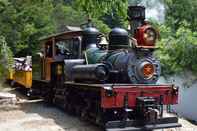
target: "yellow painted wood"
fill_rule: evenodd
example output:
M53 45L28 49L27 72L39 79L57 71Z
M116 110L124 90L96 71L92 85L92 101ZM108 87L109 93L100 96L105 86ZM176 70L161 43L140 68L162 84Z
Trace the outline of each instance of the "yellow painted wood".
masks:
M44 70L44 76L45 80L46 80L50 81L51 77L51 63L53 62L53 58L45 58L44 61L45 61Z
M21 71L15 71L14 75L13 76L13 80L17 83L21 85L26 88L31 88L32 86L32 71L25 71L19 70Z
M13 80L14 70L8 70L7 76L7 80Z

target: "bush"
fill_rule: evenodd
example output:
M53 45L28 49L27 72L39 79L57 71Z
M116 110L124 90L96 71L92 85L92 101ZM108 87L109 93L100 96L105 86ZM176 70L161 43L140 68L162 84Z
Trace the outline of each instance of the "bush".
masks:
M12 70L13 60L13 55L11 49L8 47L4 37L2 36L0 36L0 76L1 80L2 78L5 74L7 71Z
M175 33L169 27L162 25L160 26L161 36L163 37L158 43L159 50L157 52L156 50L156 55L160 60L162 64L163 69L162 73L165 74L175 73L182 72L187 69L192 71L195 73L197 73L197 32L192 32L189 28L186 22L182 22L182 24Z

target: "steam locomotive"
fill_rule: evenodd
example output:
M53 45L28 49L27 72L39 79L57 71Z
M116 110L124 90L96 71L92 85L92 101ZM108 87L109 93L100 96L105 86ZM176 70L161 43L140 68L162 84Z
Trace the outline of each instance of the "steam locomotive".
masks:
M83 30L81 34L81 49L82 51L80 59L64 59L64 63L61 64L57 62L54 68L55 74L51 76L56 76L53 81L55 86L55 93L53 97L53 102L69 111L74 112L83 118L104 126L106 130L110 131L115 130L123 130L127 131L140 130L150 130L163 128L180 127L176 117L163 118L163 105L177 104L178 90L174 85L155 85L160 75L161 70L159 61L152 55L155 48L156 39L158 38L158 33L149 23L145 21L145 7L130 6L128 12L129 18L132 22L131 24L132 30L129 31L132 35L131 39L127 30L120 28L115 28L109 33L108 38L109 43L107 49L100 44L102 35L95 27L88 27ZM63 79L62 86L59 85ZM64 91L63 95L60 94Z
M159 129L176 127L180 127L177 117L163 117L163 106L177 104L178 96L178 88L173 85L158 85L156 83L160 75L161 69L159 61L153 56L153 54L158 36L157 31L149 23L145 21L145 8L140 6L129 6L128 13L128 18L130 23L131 29L128 31L122 28L115 28L108 34L108 45L102 44L103 34L93 27L87 27L83 30L71 31L52 35L41 39L41 47L43 54L43 56L39 58L37 57L33 58L33 75L32 86L29 91L29 94L38 93L43 96L48 103L52 103L71 113L78 115L83 119L91 121L102 126L106 131L147 131L155 129Z

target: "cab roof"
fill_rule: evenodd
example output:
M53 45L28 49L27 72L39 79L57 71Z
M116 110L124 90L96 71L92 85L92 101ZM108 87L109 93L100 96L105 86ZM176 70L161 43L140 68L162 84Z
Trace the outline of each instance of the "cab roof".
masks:
M63 40L69 38L80 36L81 36L82 32L82 29L80 27L70 26L67 25L64 30L65 31L63 31L60 33L50 34L52 35L41 37L39 40L39 41L44 42L50 41L54 39L57 41L59 40Z
M63 40L69 38L80 36L82 35L82 30L78 30L80 31L67 31L60 33L53 34L48 36L42 37L38 40L42 42L52 41L54 39L57 41Z

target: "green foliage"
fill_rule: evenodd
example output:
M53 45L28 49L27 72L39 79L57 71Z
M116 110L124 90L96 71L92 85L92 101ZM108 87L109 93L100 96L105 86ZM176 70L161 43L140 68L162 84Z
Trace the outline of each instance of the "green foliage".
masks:
M85 16L84 13L73 9L71 6L66 6L61 3L57 4L54 8L54 9L52 13L52 19L54 22L56 29L57 33L58 32L64 31L66 26L68 25L75 26L79 26L84 23L86 22Z
M127 10L128 2L127 0L120 0L122 1L118 0L75 0L74 4L76 8L81 10L85 12L89 17L94 18L100 18L98 17L102 16L107 13L110 13L115 10L116 11L118 12L119 16L127 18L126 14Z
M109 26L105 24L102 20L94 19L92 19L92 21L96 27L97 28L101 31L101 32L106 34L110 32L110 30Z
M189 27L192 31L197 31L197 14L196 16L197 8L197 1L195 0L166 0L164 1L167 6L166 23L168 26L172 27L173 30L177 30L181 25L182 27L182 21L186 21L188 23Z
M40 1L32 0L25 1L27 0L16 0L18 1L12 0L4 0L4 6L5 4L3 11L0 15L0 21L1 25L0 30L0 34L4 35L8 44L14 52L15 54L20 52L24 50L27 50L27 52L31 52L32 48L36 48L38 41L37 41L40 36L54 31L53 26L54 28L53 24L50 19L50 14L52 11L53 7L50 1L51 0L44 0Z
M162 64L163 74L168 74L173 73L182 72L185 70L190 70L194 72L195 73L197 73L197 27L196 29L197 23L197 17L196 13L197 9L197 1L195 0L167 0L163 1L165 2L167 8L166 17L165 23L162 25L157 24L155 25L159 28L162 39L158 42L158 46L160 49L156 52L157 58L158 56Z
M188 22L182 22L181 26L180 26L176 32L176 33L173 32L171 28L164 25L159 26L160 28L162 38L158 43L159 50L156 53L157 56L161 61L163 69L163 74L167 74L172 73L182 72L187 69L197 73L197 32L192 32L187 23Z
M105 15L112 16L113 21L117 26L116 22L121 26L126 27L127 23L126 21L127 15L127 7L128 3L127 0L120 1L118 0L103 0L105 1L96 0L51 0L0 0L0 35L3 35L8 43L8 45L11 49L13 51L14 55L18 57L28 55L33 55L39 47L39 41L38 41L40 37L45 36L52 33L64 31L66 25L79 26L87 21L87 16L91 17L93 22L102 32L107 33L111 30L103 19Z
M13 60L13 56L12 52L9 47L8 47L4 37L2 36L0 36L0 77L5 73L7 72L5 71L12 70Z
M125 27L127 27L127 13L128 1L126 0L101 0L76 0L73 2L74 8L85 13L87 17L93 19L93 21L97 26L103 33L108 33L107 31L111 30L110 29L109 27L114 27L110 25L113 24L119 25ZM107 22L105 21L109 21ZM106 17L107 16L109 17ZM109 18L111 19L108 19ZM109 22L110 21L110 24Z
M65 26L68 25L80 26L80 24L84 23L85 19L85 15L81 12L75 10L68 4L66 4L64 0L55 0L57 1L51 0L0 0L0 35L5 36L6 40L11 48L13 52L17 57L21 56L30 55L35 52L36 49L40 47L38 39L43 36L46 36L53 33L58 32L65 30Z

